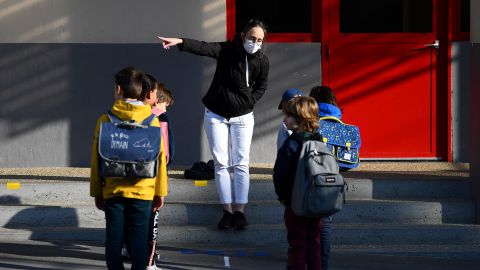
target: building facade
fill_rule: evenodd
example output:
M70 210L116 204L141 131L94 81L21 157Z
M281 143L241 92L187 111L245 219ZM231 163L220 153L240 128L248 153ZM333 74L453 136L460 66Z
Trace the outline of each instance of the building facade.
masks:
M269 26L268 42L262 47L270 60L269 88L254 110L256 122L250 160L255 163L272 163L275 158L277 129L283 118L277 107L282 92L289 88L298 88L307 93L315 85L323 84L331 86L336 94L346 122L360 126L363 142L361 153L362 159L385 160L440 160L468 162L477 158L472 152L480 147L474 138L480 135L478 117L478 77L480 53L478 45L480 11L476 1L460 0L323 0L280 1L226 0L143 0L139 1L123 0L86 1L64 0L0 1L0 96L3 104L0 108L0 167L89 166L91 143L96 118L113 104L113 74L124 66L135 66L155 76L172 90L176 101L169 112L177 143L174 165L189 165L195 161L210 159L210 154L202 126L204 106L200 101L211 81L215 68L214 60L162 49L156 35L186 37L209 41L220 41L232 38L249 18L262 18Z

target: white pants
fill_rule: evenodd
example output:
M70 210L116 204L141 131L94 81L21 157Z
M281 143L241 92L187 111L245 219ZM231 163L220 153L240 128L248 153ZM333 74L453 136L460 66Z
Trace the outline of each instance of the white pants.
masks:
M217 190L221 204L228 204L232 203L232 191L231 184L232 180L228 167L233 166L233 174L235 198L235 203L240 204L244 204L248 203L248 196L250 180L249 175L249 155L254 125L254 117L252 112L244 115L227 119L206 109L204 117L204 128L209 142L210 150L215 162L215 177Z

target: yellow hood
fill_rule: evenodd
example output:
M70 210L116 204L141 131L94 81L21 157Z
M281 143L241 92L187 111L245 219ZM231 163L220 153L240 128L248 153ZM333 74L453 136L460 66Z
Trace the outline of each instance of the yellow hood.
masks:
M151 105L137 105L131 104L123 100L116 100L111 110L113 114L120 118L122 120L133 120L137 122L141 122L152 114Z

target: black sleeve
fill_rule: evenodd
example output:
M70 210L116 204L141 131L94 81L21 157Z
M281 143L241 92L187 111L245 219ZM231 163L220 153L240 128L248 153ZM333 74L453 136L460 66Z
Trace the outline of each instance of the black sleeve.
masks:
M179 44L178 47L180 51L190 52L191 53L202 56L206 56L211 57L217 59L225 46L225 42L214 42L210 43L203 41L193 40L195 39L182 38L183 42L183 43Z
M289 138L279 150L277 156L274 167L273 179L276 193L279 200L285 203L289 202L291 195L293 183L295 176L296 172L296 168L298 161L298 147L299 143L294 140Z
M262 97L267 89L268 78L269 72L269 62L268 57L264 56L261 66L261 70L259 76L255 81L255 83L252 88L252 96L254 99L255 103Z

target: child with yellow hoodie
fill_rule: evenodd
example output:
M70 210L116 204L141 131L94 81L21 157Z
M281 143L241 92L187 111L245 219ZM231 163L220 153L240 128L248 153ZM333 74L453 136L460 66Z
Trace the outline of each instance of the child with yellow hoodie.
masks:
M124 239L124 231L128 236L127 243L130 248L132 269L145 269L148 259L147 243L148 225L151 214L163 206L164 198L167 194L166 156L161 143L157 177L153 178L136 179L116 178L100 178L99 173L98 141L101 123L109 121L108 115L104 114L97 120L92 149L90 188L90 195L95 198L96 208L105 211L106 221L106 239L105 256L108 269L124 269L121 257L121 251ZM139 124L152 114L151 107L138 100L141 96L144 73L132 67L127 67L118 72L115 76L115 102L110 112L122 120L133 120ZM150 125L160 127L158 119L154 118ZM149 95L156 95L155 90Z

